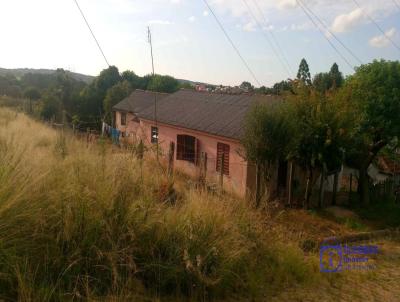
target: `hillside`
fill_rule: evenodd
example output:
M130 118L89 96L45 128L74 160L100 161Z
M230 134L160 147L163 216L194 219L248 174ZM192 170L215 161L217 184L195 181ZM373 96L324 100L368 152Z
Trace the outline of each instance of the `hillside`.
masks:
M304 211L276 209L257 212L246 202L224 194L211 194L195 189L187 178L177 174L171 180L160 166L150 159L141 162L132 154L101 140L88 144L69 134L63 134L23 115L0 107L0 191L0 301L63 301L78 300L101 301L353 301L396 301L400 293L399 279L400 252L398 242L385 240L379 241L380 254L371 260L379 266L375 272L344 272L340 274L320 273L318 267L318 252L303 252L298 246L308 238L346 234L354 232L345 226Z
M16 78L20 78L24 75L29 73L36 74L42 74L46 75L55 73L56 71L57 70L43 69L36 69L24 68L10 69L0 68L0 76L8 75L12 75L16 77ZM78 73L67 71L65 71L69 74L75 79L86 83L90 83L95 77L94 76L86 75Z

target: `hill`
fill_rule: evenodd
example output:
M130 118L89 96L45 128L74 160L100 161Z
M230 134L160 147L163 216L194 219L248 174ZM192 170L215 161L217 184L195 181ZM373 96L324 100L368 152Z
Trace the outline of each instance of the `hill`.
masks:
M40 69L22 68L12 69L0 68L0 76L8 75L12 75L16 77L16 78L20 78L24 75L29 73L36 74L42 74L46 75L53 74L57 71L56 70L48 69ZM93 76L77 73L69 71L65 71L68 73L75 79L86 83L90 83L95 77Z

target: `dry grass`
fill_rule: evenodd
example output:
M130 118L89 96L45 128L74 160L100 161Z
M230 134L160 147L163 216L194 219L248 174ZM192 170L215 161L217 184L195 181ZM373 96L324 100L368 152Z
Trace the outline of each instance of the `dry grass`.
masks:
M56 301L85 299L127 301L160 298L202 300L229 298L246 300L271 295L288 286L313 280L317 268L315 259L306 260L296 244L290 245L279 241L266 231L262 214L249 208L244 201L210 195L185 188L181 185L176 186L178 198L174 204L165 199L169 181L162 171L151 162L145 162L142 170L138 161L129 153L117 152L103 143L88 145L68 136L60 136L56 131L26 117L5 109L0 110L0 300L13 301Z
M305 211L277 211L272 215L251 209L247 203L228 196L212 195L189 188L179 174L173 183L178 199L173 203L167 201L171 183L160 168L150 161L145 161L143 168L131 153L114 149L105 143L88 145L67 135L63 137L53 130L20 114L0 108L0 301L69 301L73 300L110 301L242 300L309 301L397 301L400 294L399 280L400 252L398 243L385 241L378 243L382 252L376 259L378 270L368 273L351 272L333 275L318 273L318 255L311 253L305 255L299 247L303 240L348 234L352 230L333 221L329 221Z

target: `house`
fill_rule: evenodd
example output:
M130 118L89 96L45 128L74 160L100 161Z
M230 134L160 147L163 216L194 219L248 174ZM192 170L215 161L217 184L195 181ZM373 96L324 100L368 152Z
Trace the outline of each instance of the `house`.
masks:
M115 114L115 126L121 131L137 140L142 140L147 146L158 145L162 160L167 160L168 151L172 149L173 167L193 177L199 176L201 161L206 171L205 175L208 182L217 184L222 173L224 189L243 197L254 186L255 180L254 166L246 162L243 156L243 149L240 143L243 132L243 125L246 114L255 102L275 103L281 100L277 96L270 96L248 95L243 94L237 95L214 93L183 89L170 95L137 90L128 97L113 107ZM157 107L155 111L154 98L157 98Z
M137 138L136 135L140 126L139 114L146 109L153 110L155 102L159 102L169 95L165 93L156 93L148 91L139 90L135 90L132 94L117 104L113 108L113 126L121 131L123 137L130 137L134 140Z

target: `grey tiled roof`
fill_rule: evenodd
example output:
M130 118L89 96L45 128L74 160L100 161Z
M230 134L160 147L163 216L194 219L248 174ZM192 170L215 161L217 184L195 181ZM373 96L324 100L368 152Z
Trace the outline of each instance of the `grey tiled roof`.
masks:
M114 106L113 105L113 110L118 111L123 111L138 114L142 111L149 107L154 108L154 96L157 95L157 101L161 100L170 95L166 93L157 93L149 91L139 90L135 90L126 98Z
M240 139L243 134L243 123L247 113L253 104L257 102L262 102L268 104L274 104L281 101L281 97L261 95L249 95L245 94L235 95L204 92L183 89L175 93L168 95L162 94L157 99L157 120L158 122L203 132L219 136L236 139ZM122 110L136 113L138 117L148 120L154 120L154 94L149 92L135 91L131 96L114 106L114 110Z

